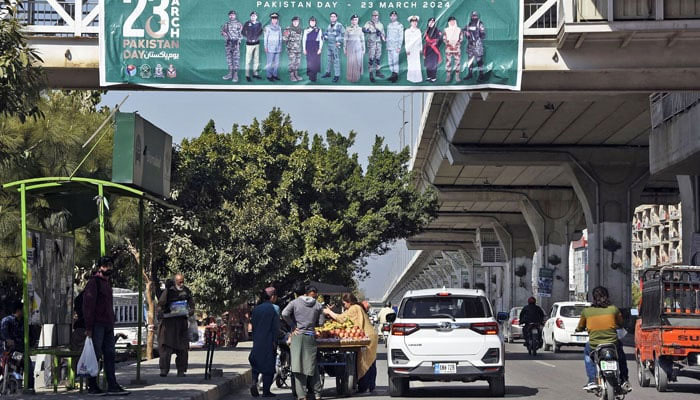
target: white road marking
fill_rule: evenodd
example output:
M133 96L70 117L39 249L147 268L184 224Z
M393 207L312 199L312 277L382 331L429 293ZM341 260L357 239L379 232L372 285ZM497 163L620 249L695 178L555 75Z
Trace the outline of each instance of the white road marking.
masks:
M538 360L537 360L535 362L540 364L543 365L554 368L556 368L556 366L552 364L542 361Z

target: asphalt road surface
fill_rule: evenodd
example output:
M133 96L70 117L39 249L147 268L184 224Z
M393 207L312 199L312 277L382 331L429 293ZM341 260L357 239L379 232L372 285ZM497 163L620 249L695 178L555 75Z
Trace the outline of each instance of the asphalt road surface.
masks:
M528 355L521 341L506 345L506 398L539 399L545 400L596 399L594 395L586 393L581 389L586 380L581 348L573 347L564 347L562 353L541 352L534 358ZM475 399L488 399L488 384L484 382L464 383L414 382L410 384L409 398L434 399L464 398ZM653 387L639 388L636 378L636 367L633 357L633 348L626 347L633 391L625 398L630 400L643 399L667 400L686 399L700 399L700 380L683 377L679 378L679 382L669 384L669 392L659 394ZM378 371L377 388L374 394L356 394L352 396L366 400L388 400L387 366L385 348L380 343L377 364ZM323 399L336 399L334 378L326 377ZM293 400L294 397L289 389L278 389L273 384L273 393L277 394L277 400ZM252 398L247 390L228 396L227 400Z

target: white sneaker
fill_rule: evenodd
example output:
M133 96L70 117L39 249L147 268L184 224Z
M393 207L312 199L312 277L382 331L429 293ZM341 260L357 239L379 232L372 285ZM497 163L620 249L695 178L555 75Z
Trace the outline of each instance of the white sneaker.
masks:
M631 392L632 390L632 389L628 381L626 381L621 384L622 391L623 390L627 393Z
M600 387L594 382L588 382L582 389L590 393L591 392L595 391Z

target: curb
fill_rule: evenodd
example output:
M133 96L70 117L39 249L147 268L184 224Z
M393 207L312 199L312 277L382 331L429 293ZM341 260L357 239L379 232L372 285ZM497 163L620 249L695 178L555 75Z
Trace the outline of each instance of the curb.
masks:
M224 381L207 391L190 397L191 400L219 400L251 384L252 382L251 368L241 374L237 374L230 379Z

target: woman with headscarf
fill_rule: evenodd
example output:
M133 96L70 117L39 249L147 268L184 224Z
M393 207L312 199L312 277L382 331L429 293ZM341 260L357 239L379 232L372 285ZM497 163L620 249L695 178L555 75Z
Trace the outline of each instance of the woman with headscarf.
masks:
M353 294L347 293L342 296L343 307L346 311L341 314L337 314L328 308L324 309L324 314L333 319L342 323L348 320L352 321L354 326L359 326L365 334L370 340L369 346L363 348L358 357L357 364L357 376L360 378L358 382L358 392L362 393L369 390L370 392L374 391L376 384L376 357L378 341L377 333L372 324L365 310Z
M442 33L437 27L435 19L431 17L428 21L427 29L424 36L425 42L423 49L423 55L425 60L425 64L427 76L427 80L431 82L436 82L437 78L437 73L438 65L442 62L440 47L442 44Z
M305 29L302 42L303 44L303 52L306 57L307 67L307 74L311 82L316 82L318 73L320 72L321 66L321 61L320 57L323 45L323 37L321 29L317 27L317 23L316 18L312 16L309 20L309 26Z
M344 37L344 53L347 57L346 74L346 78L348 82L356 82L361 79L363 71L363 59L365 51L365 39L362 27L359 26L359 17L356 15L352 15L350 26L346 29Z
M420 62L420 56L422 49L422 41L420 29L418 27L419 17L414 15L409 17L410 27L405 30L404 39L407 57L407 80L414 83L418 83L422 82L422 74Z

